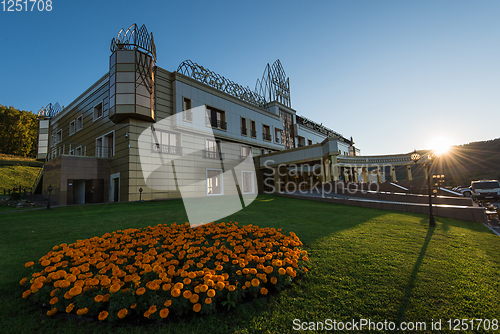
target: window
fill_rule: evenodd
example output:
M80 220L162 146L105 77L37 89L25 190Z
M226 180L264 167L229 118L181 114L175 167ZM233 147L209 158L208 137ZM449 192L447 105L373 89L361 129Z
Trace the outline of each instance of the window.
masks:
M159 152L169 154L174 154L178 155L182 154L180 143L180 134L171 132L161 131L155 130L153 137L153 144L152 148L153 152Z
M96 157L113 157L115 152L114 151L114 131L113 131L109 133L96 139L96 143L95 154Z
M192 106L191 99L190 99L183 97L183 104L182 108L183 112L183 120L185 121L192 122Z
M222 170L220 169L208 169L206 170L207 182L207 195L223 195L222 176Z
M254 185L254 173L249 171L242 171L242 194L251 194L255 192Z
M94 121L102 117L103 115L103 106L102 102L100 103L94 107L93 119Z
M275 128L275 142L277 143L281 143L281 138L282 130Z
M312 140L308 140L308 145L312 145L312 143L313 145Z
M205 155L204 153L205 158L214 159L218 159L222 160L222 156L220 148L220 141L213 140L209 139L206 139L206 146Z
M83 127L83 117L81 114L76 120L76 131L78 131L82 129Z
M241 135L242 135L246 136L247 134L247 125L246 118L241 117Z
M69 128L69 134L70 136L74 134L75 132L75 122L74 119L71 123L70 121Z
M61 142L62 140L62 129L60 130L56 133L56 144Z
M225 118L225 112L221 110L211 107L207 106L206 109L206 125L215 128L223 130L227 130L227 124Z
M256 138L256 125L255 121L251 121L251 136L252 138Z
M75 151L75 155L80 156L82 156L82 147L80 146L76 148L75 147L74 153Z
M271 141L272 137L271 138L270 127L268 125L264 125L263 123L263 139L267 141Z
M242 162L244 160L251 155L251 148L247 146L241 146L241 154L240 158Z

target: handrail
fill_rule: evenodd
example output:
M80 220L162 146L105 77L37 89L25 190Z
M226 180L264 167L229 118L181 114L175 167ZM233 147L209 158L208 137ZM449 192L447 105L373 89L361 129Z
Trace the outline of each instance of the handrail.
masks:
M41 168L33 185L31 191L31 192L33 195L35 191L38 186L39 183L41 179L45 164L41 166Z

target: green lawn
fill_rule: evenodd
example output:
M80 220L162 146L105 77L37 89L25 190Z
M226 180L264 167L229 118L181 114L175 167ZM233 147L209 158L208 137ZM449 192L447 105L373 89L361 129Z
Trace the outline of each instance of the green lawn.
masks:
M266 195L260 197L250 206L226 219L245 224L274 227L296 232L309 254L309 275L281 293L238 308L229 315L225 313L179 321L171 320L165 325L154 324L140 327L130 324L120 326L93 322L48 318L43 310L22 299L19 280L30 272L24 266L25 262L39 259L56 244L69 243L121 229L176 222L186 222L186 217L182 201L131 203L64 207L53 209L0 214L0 327L3 333L292 333L294 318L309 322L323 321L328 318L339 321L364 318L374 321L426 321L430 333L430 320L443 319L443 327L447 326L446 320L467 318L500 319L500 239L481 224L437 217L437 228L429 230L426 216L299 200Z

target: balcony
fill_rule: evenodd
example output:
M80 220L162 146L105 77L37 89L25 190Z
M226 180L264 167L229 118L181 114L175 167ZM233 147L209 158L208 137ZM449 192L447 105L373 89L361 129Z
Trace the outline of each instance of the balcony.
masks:
M100 146L96 146L96 152L95 156L98 157L110 158L113 157L113 148L111 147Z
M159 153L169 154L176 155L182 155L182 147L178 146L162 145L154 143L152 146L152 152Z
M217 151L210 151L204 150L203 153L203 157L209 159L219 160L223 160L223 155L221 152Z
M215 128L223 130L227 130L227 122L220 120L212 120L212 118L210 117L206 117L206 126L210 126L213 128Z
M256 138L257 137L256 134L256 130L251 130L251 136L252 138Z
M247 136L247 128L242 127L241 130L241 135Z
M272 139L272 137L270 133L263 133L263 139L269 141L273 140Z

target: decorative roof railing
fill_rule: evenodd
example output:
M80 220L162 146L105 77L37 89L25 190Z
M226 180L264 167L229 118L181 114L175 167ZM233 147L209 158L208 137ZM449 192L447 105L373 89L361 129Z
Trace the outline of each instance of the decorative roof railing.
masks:
M320 133L327 136L327 137L331 137L333 136L338 137L346 142L350 143L351 141L347 139L340 134L332 130L305 117L296 115L296 123L312 130Z
M265 69L261 80L257 79L255 91L265 97L266 101L270 102L272 101L276 101L288 107L291 107L290 88L289 80L279 59L278 59L271 65L268 63Z
M38 112L37 115L39 118L50 118L55 117L58 113L62 111L62 109L58 102L54 103L56 104L49 103L46 107L42 107Z
M244 87L200 65L189 60L187 60L178 65L177 72L178 72L217 89L259 107L263 107L267 102L264 97L253 91L248 87Z
M148 53L152 56L155 62L157 61L156 54L156 48L154 42L153 33L149 33L144 24L139 28L135 23L126 30L121 29L116 38L112 39L110 48L111 52L122 49L130 50L134 50L139 49Z

